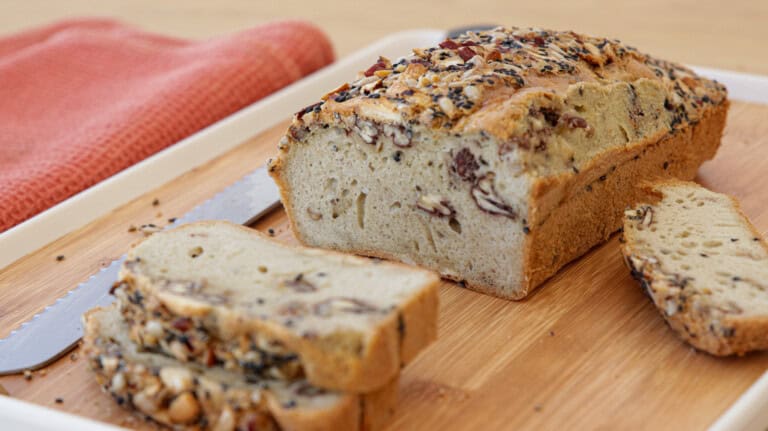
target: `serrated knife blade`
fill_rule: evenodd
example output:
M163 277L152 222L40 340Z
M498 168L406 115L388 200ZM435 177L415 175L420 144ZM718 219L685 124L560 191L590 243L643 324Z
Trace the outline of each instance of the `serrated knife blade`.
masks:
M109 305L114 299L109 293L110 288L116 279L125 256L123 256L95 274L29 320L24 323L7 337L0 340L0 376L39 368L48 365L70 350L83 335L81 316L92 307ZM265 214L279 204L279 194L277 188L267 173L266 167L262 167L244 177L174 222L170 227L201 220L224 220L240 224L249 224Z

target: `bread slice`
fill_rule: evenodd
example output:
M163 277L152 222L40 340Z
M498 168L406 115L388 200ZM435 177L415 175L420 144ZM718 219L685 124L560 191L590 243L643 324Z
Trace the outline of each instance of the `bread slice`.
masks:
M470 288L505 298L520 299L569 262L620 229L623 210L639 197L633 185L649 177L692 179L701 163L713 157L719 145L728 106L725 87L677 64L660 60L617 41L564 32L509 27L466 34L393 61L383 58L349 84L344 84L297 113L270 166L296 236L308 245L393 259L428 267L451 279L465 281Z
M397 375L400 369L436 337L439 277L434 273L401 265L320 250L286 246L272 240L252 229L224 222L201 222L154 234L129 250L115 291L124 316L132 324L131 337L141 348L166 353L181 361L192 361L209 366L217 365L252 376L287 379L304 378L317 387L366 393L379 388Z
M698 349L717 355L743 354L749 351L768 349L768 248L754 227L743 214L737 201L732 197L710 191L694 183L678 181L668 181L653 184L647 188L652 198L625 212L622 251L632 274L641 284L672 329L686 341Z
M249 380L219 367L207 368L180 362L161 354L140 352L128 337L128 326L116 308L93 309L84 316L84 350L100 385L121 405L132 409L149 419L176 428L195 430L343 430L369 430L381 428L394 410L397 399L397 377L375 392L363 395L335 392L317 388L304 381L285 382L280 380L258 379Z

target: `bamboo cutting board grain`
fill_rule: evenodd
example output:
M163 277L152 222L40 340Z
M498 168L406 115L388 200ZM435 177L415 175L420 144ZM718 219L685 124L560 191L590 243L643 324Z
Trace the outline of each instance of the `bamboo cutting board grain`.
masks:
M716 358L694 351L676 339L624 267L615 237L565 268L524 302L510 302L474 293L446 281L441 288L440 339L404 370L401 385L401 400L390 429L702 429L711 423L768 368L768 354L752 354L742 358ZM208 164L198 168L37 251L0 272L0 337L118 256L142 234L129 232L129 226L146 223L165 224L167 218L179 216L265 161L272 153L285 124L280 125ZM733 103L723 144L715 160L702 167L697 180L714 190L736 195L761 233L768 229L768 183L763 176L768 169L768 106ZM151 427L132 418L101 392L76 351L28 380L20 376L2 377L0 382L13 397L125 426L147 428ZM277 239L295 243L282 210L275 211L255 225L259 229L275 228Z

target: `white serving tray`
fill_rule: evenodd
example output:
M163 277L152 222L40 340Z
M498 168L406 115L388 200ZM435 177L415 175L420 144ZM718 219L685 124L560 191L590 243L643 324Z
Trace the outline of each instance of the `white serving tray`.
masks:
M445 30L426 29L395 33L261 100L134 165L20 224L0 234L0 269L66 234L85 225L133 199L224 153L252 137L286 119L301 107L311 104L329 89L349 80L359 71L365 69L381 55L391 58L407 55L413 47L435 45L445 38ZM2 430L20 430L43 431L61 429L92 431L109 431L119 429L113 426L0 395L0 423ZM768 373L744 393L711 427L712 431L731 430L764 430L768 423ZM697 73L716 79L728 86L730 99L768 104L768 77L693 66Z

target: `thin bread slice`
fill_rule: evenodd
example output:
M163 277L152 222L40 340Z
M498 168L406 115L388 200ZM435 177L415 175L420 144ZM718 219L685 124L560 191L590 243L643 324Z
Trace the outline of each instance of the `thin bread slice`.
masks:
M209 368L180 362L161 354L140 352L128 336L128 326L115 307L91 310L85 317L84 349L99 383L120 405L130 408L147 418L172 427L194 430L210 429L215 430L342 430L368 430L381 428L393 411L397 400L397 377L376 391L365 395L335 392L317 388L304 381L287 382L280 380L246 380L241 375L224 370L219 367Z
M305 378L315 386L354 392L370 392L389 382L419 351L436 338L438 276L431 272L406 266L315 249L291 247L278 243L251 229L224 222L202 222L155 234L130 249L115 290L124 316L132 325L131 337L141 348L165 353L181 361L189 361L211 366L217 365L252 376L287 379Z
M651 203L643 203L625 212L622 251L630 269L673 330L692 346L715 355L743 354L749 351L768 349L768 248L754 227L742 212L738 202L732 197L710 191L694 183L678 181L664 181L647 186Z

